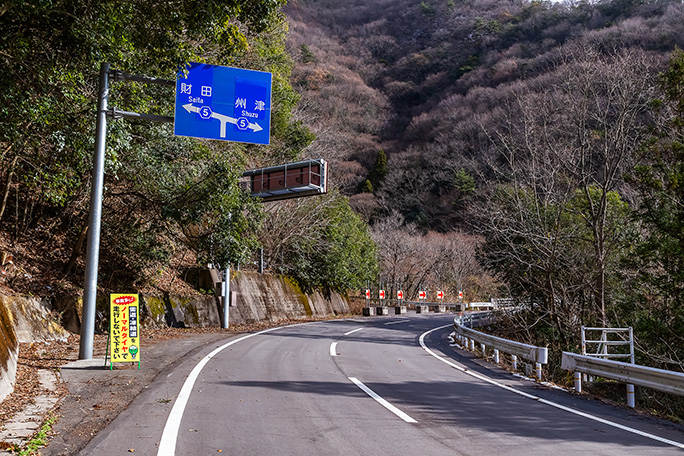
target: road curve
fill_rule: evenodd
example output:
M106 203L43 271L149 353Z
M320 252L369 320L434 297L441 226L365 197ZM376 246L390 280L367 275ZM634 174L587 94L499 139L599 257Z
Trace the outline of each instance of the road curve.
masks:
M558 452L582 451L586 454L619 455L629 454L654 455L683 454L675 444L684 441L684 428L670 423L639 416L632 412L535 384L473 359L470 355L450 346L447 339L453 315L409 315L333 321L290 326L231 339L204 349L155 382L80 454L122 454L133 449L137 454L184 455L226 454L239 455L445 455L546 455Z

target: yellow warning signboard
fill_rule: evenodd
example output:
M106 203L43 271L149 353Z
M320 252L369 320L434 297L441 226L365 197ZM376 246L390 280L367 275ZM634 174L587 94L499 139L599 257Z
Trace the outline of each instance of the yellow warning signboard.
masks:
M136 294L110 294L110 359L111 363L118 362L136 362L140 363L139 324L139 296Z

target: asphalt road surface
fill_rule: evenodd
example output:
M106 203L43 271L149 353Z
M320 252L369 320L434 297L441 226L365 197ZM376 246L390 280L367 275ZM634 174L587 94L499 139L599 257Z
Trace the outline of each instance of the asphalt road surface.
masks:
M471 355L448 344L454 315L407 315L301 324L233 338L211 345L151 384L132 404L81 452L85 455L120 455L134 453L146 455L183 456L223 454L236 455L519 455L585 454L598 455L684 455L684 427L530 382L474 359Z

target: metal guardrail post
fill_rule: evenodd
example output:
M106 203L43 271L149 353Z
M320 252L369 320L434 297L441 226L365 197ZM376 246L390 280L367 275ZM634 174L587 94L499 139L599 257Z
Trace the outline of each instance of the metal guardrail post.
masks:
M636 407L635 406L635 388L633 384L628 383L626 386L627 401L627 405L632 408Z
M578 371L577 371L575 372L574 373L574 387L576 391L576 392L581 393L582 391L582 373Z

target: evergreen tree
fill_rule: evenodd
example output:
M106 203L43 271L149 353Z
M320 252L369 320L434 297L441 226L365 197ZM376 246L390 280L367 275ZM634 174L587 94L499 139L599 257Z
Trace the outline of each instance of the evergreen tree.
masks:
M372 185L372 187L376 190L381 187L382 183L386 176L388 172L388 168L387 157L383 149L379 149L375 162L372 169L368 176L368 179Z
M373 186L369 179L365 179L360 185L359 187L359 191L363 193L373 193Z
M642 198L638 213L639 218L645 225L647 236L633 256L631 265L637 272L638 279L634 285L636 296L626 304L628 313L626 318L636 324L635 331L654 357L668 367L684 357L684 275L684 120L684 52L677 50L671 56L669 68L661 76L661 82L665 95L656 105L665 122L650 147L650 161L637 167L632 176L632 180L637 186Z

